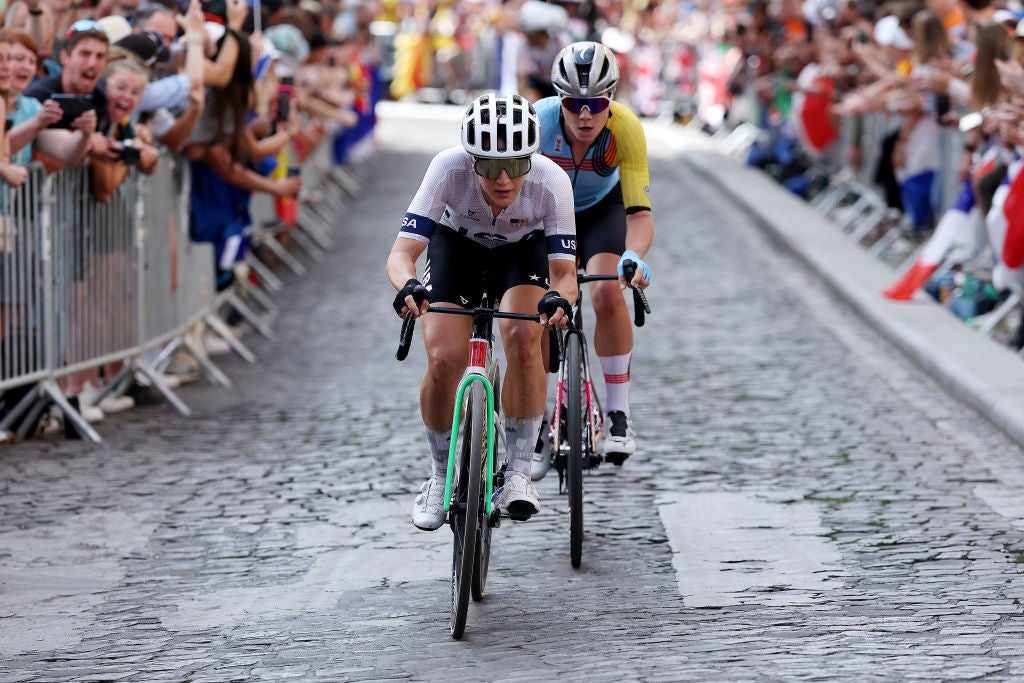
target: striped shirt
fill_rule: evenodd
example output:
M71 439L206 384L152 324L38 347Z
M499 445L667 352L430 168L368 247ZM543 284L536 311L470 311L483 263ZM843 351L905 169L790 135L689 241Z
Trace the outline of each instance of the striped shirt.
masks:
M474 170L474 158L461 147L454 147L441 152L434 157L419 188L404 217L398 236L427 242L439 226L456 232L486 247L492 248L517 242L526 238L545 237L549 259L575 260L576 239L573 190L569 178L555 163L540 155L532 156L532 167L518 196L509 207L495 217L484 197L479 179Z

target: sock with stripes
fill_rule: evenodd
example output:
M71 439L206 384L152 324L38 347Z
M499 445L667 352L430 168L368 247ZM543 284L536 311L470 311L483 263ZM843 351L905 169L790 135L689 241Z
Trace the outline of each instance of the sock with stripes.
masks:
M629 403L630 363L631 353L621 355L609 356L598 356L603 371L606 389L606 401L604 408L606 412L623 411L628 418L630 414Z

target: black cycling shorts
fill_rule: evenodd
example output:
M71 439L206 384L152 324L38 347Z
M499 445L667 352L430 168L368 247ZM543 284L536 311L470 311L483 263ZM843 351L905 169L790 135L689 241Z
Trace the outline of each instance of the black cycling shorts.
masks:
M497 305L507 290L518 285L533 285L546 290L549 285L549 270L546 243L543 233L538 233L512 244L491 248L485 247L442 226L438 226L430 240L423 281L429 292L430 302L450 303L469 308L479 306L485 290L491 306Z
M616 184L614 188L596 204L575 214L577 237L577 252L580 265L585 268L592 257L599 253L611 253L620 256L625 250L625 243L627 228L625 208L620 184Z

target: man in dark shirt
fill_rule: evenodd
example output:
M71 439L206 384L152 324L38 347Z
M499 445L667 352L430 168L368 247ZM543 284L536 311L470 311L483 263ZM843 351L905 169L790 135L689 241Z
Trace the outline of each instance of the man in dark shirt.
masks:
M98 84L106 65L109 40L96 21L82 20L72 24L60 53L62 71L58 75L35 79L23 93L44 103L55 94L92 95L94 109L78 117L70 126L77 130L85 127L103 131L109 127L105 94Z

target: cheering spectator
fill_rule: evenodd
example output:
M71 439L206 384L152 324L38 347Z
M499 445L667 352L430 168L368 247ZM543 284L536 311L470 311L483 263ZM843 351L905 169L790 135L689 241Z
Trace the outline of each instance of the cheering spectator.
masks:
M43 103L22 93L35 75L38 62L34 41L26 34L3 29L0 33L0 58L10 66L10 78L5 87L0 88L0 94L4 99L7 111L8 141L12 162L25 166L32 160L34 148L56 165L77 165L83 160L88 149L90 135L95 129L95 112L86 112L75 131L50 128L62 121L63 113L57 101L49 99Z
M101 75L106 65L109 39L94 20L81 20L72 25L60 54L63 68L59 74L35 80L25 91L25 95L45 104L47 100L54 99L54 95L73 95L78 97L64 100L68 108L75 107L76 111L64 111L65 105L61 105L63 120L73 130L83 130L90 127L101 130L109 128L107 116L106 97L102 89L97 87ZM66 121L72 114L78 114L70 121ZM83 110L80 114L78 108Z
M131 167L137 167L142 173L153 173L159 158L157 150L148 143L144 128L137 131L131 120L148 80L148 72L132 59L114 61L105 72L107 96L105 118L107 126L94 135L90 166L94 193L99 201L108 201L127 177Z

